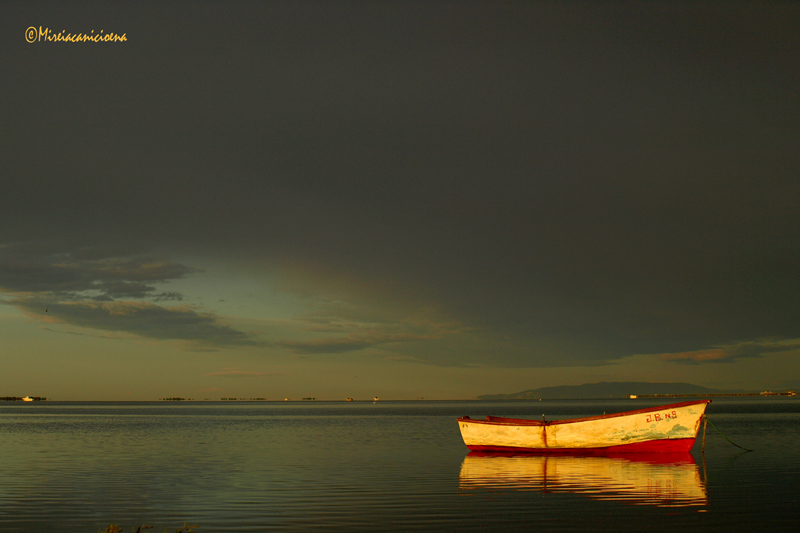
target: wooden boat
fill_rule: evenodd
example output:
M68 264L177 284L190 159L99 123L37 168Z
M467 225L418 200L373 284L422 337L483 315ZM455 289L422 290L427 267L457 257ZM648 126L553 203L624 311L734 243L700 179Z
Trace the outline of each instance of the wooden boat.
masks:
M582 418L550 421L487 416L485 420L474 420L467 416L459 418L458 422L464 442L470 450L477 451L547 453L574 453L689 452L694 444L709 400L696 400L618 413Z

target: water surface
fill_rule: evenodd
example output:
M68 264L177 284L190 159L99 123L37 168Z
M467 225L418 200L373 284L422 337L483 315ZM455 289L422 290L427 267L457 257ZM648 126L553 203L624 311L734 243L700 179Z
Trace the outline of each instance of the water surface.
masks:
M455 418L463 415L568 418L634 409L670 402L653 400L505 402L318 402L0 403L0 531L97 531L112 522L130 528L146 523L161 531L188 523L199 524L202 532L254 531L505 530L543 529L549 531L607 530L654 531L682 528L714 531L735 530L793 529L800 515L800 450L800 402L792 398L714 399L707 412L712 421L731 441L755 451L744 453L709 427L704 454L699 439L692 453L653 459L638 457L515 457L469 453L461 440Z

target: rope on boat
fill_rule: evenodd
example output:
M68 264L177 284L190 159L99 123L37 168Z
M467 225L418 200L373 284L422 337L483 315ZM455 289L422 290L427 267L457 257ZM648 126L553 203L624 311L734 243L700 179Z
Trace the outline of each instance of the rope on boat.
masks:
M708 418L705 414L704 418L706 422L711 424L714 429L721 435L730 443L735 446L746 451L754 451L754 450L743 447L737 444L732 441L718 429L714 423L710 420ZM705 427L704 429L704 438L705 436Z

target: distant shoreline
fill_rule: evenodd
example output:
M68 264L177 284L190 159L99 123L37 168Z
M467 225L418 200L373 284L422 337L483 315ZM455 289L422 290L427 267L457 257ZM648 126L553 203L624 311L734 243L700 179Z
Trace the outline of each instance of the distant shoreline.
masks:
M305 400L253 399L244 398L240 399L181 399L97 400L56 400L45 398L34 398L34 402L65 403L229 403L299 404L315 404L340 403L357 404L435 402L445 403L470 402L518 402L522 403L546 401L598 401L621 400L687 398L759 397L763 398L778 397L793 397L798 396L794 391L770 393L718 393L646 394L620 396L559 398L555 397L531 398L473 398L451 399L390 399L377 401L371 400L351 400L329 399ZM32 403L15 397L0 397L0 402Z
M669 398L692 397L726 397L749 396L760 396L764 397L771 396L794 396L797 394L793 391L786 392L776 392L746 393L709 393L705 394L699 393L675 394L649 394L633 395L629 396L630 399L649 398Z
M48 399L45 397L40 397L36 396L32 397L22 397L8 396L3 396L5 397L0 397L0 401L46 401ZM28 398L28 400L25 400L25 398Z
M788 388L766 389L714 389L688 383L666 382L599 382L579 385L551 386L534 389L508 394L493 394L477 396L480 400L503 399L564 399L659 398L730 397L748 397L774 395L781 395L792 396L794 391Z

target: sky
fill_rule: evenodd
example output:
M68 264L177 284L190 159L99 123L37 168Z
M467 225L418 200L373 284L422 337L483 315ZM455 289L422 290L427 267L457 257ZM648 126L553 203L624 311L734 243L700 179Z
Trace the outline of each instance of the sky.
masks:
M720 389L773 390L800 388L800 5L792 2L633 2L385 1L148 2L3 2L0 8L0 97L0 396L43 396L56 400L151 400L161 398L463 399L548 386L608 381L687 382ZM69 34L125 36L116 42L70 42Z

